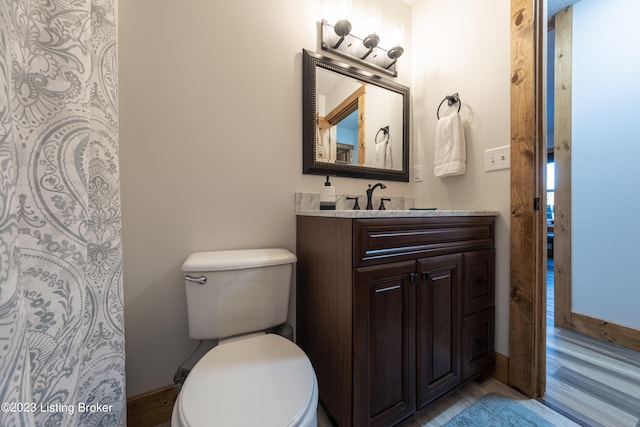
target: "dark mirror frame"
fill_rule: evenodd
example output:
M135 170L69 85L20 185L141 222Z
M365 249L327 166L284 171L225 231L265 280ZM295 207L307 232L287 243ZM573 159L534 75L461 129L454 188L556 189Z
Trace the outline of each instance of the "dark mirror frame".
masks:
M383 78L367 71L303 49L303 174L329 175L379 180L385 180L409 182L410 100L410 92L409 88ZM361 166L314 162L317 135L316 122L316 70L319 67L359 80L402 95L403 99L402 170L388 170Z

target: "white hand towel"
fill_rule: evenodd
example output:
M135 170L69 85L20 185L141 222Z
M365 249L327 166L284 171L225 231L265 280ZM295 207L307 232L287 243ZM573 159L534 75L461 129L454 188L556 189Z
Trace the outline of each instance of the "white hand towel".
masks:
M374 163L373 167L376 168L384 168L385 164L386 149L386 145L385 141L380 143L376 143L374 147Z
M391 145L390 141L386 141L375 144L374 150L374 168L392 169L393 166L391 150Z
M385 147L386 148L385 163L385 168L388 169L392 169L393 167L392 154L392 149L391 151L392 146L390 140L388 140Z
M435 147L434 177L442 177L460 175L466 173L466 146L462 119L458 113L454 113L439 119L436 126Z

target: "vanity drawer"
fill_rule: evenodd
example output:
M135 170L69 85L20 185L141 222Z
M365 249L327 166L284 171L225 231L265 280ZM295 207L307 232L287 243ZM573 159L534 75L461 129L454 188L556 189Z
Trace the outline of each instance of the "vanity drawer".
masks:
M493 247L494 230L494 217L464 217L453 219L448 216L431 218L404 218L400 221L396 218L358 219L354 221L353 231L354 253L354 266L363 266L397 261L419 257L439 255L449 253L484 249Z
M462 323L462 380L464 381L480 373L495 363L494 337L495 321L495 307L490 308L463 318Z
M490 307L495 304L495 272L494 261L495 253L495 249L486 249L481 251L465 252L463 256L462 309L462 315L466 316Z

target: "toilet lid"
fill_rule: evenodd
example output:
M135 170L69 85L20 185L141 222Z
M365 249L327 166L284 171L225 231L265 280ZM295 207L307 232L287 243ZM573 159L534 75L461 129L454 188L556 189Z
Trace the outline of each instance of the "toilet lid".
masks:
M187 378L180 393L179 405L182 421L189 426L293 426L305 415L312 399L316 380L311 363L305 354L297 345L280 336L272 334L258 336L222 344L209 351L195 366Z

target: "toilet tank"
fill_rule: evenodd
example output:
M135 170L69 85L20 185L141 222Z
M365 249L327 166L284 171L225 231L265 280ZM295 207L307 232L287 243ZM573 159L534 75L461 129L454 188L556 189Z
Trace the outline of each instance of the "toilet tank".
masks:
M191 254L182 265L185 280L189 330L190 337L194 339L218 339L246 333L260 331L285 323L287 318L293 266L297 259L293 254L284 249L248 249L201 252Z

